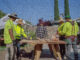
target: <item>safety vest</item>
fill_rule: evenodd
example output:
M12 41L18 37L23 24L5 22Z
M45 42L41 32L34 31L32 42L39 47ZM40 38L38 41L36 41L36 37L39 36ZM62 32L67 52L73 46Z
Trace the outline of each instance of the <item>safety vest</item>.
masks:
M65 23L62 23L58 28L58 33L59 31L60 35L63 35L62 30L63 32L63 28Z
M24 36L26 39L27 36L24 31L24 30L21 26L17 25L15 25L16 37L16 39L21 39L21 36Z
M76 21L72 27L72 34L73 36L77 36L79 29L77 22Z
M11 44L12 42L12 40L9 33L10 28L13 32L12 32L15 40L15 33L13 21L9 19L8 21L7 19L7 21L4 28L4 43L7 44Z
M63 29L62 33L66 36L71 36L72 34L72 24L70 22L66 22L63 28Z

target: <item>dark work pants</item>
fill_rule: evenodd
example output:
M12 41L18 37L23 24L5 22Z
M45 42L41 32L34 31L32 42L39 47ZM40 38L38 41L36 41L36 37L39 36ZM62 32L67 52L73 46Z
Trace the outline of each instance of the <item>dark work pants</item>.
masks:
M20 55L20 44L18 42L17 47L17 59Z
M64 44L60 44L60 51L62 58L64 57L65 53L65 45Z
M65 44L60 44L60 51L62 58L64 57L65 53ZM64 41L65 37L62 35L58 38L63 41Z
M20 42L19 44L20 39L16 39L16 43L17 49L17 60L20 56Z

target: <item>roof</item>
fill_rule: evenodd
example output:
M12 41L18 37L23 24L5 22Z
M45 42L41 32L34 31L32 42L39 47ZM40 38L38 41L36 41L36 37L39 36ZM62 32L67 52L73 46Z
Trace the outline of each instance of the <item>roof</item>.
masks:
M0 19L0 29L4 29L5 24L8 19L10 18L7 16L11 14L7 14L7 15Z

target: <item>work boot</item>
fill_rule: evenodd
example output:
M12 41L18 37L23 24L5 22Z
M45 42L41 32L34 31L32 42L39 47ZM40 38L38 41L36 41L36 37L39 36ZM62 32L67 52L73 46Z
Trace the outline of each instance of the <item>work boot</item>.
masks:
M75 60L78 60L78 53L76 53L74 54Z

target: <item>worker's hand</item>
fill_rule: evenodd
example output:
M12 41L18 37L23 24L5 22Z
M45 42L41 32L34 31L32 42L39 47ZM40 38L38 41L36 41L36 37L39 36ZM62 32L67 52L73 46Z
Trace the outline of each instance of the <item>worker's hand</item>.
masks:
M0 38L0 40L4 40L4 38Z
M55 35L53 35L51 39L51 40L55 41L59 41L59 38Z
M51 38L52 40L56 40L56 36L53 35Z

